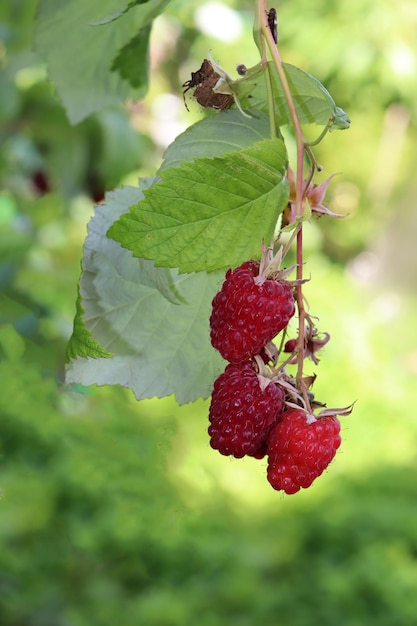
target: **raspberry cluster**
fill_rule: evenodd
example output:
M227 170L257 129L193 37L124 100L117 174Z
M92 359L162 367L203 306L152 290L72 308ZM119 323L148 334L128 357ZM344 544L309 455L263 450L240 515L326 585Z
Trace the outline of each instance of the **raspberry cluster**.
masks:
M287 395L291 386L280 371L266 365L275 361L270 342L286 328L295 311L293 288L278 271L262 270L259 262L251 260L226 273L225 280L220 290L213 299L210 319L211 343L229 363L214 384L209 412L209 423L210 446L224 455L231 455L238 458L248 455L259 459L268 456L267 478L273 488L291 494L310 486L332 461L340 444L340 423L336 417L325 411L323 416L317 418L303 407L295 408L293 394ZM292 352L296 346L286 342L283 352Z

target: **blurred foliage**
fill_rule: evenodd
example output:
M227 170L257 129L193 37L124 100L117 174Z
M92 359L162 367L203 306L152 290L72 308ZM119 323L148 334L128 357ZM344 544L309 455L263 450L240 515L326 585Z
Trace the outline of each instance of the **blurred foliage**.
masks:
M415 485L417 426L415 418L417 361L415 322L417 305L412 287L417 275L413 220L415 201L416 6L407 0L377 5L369 0L327 3L283 2L279 12L283 59L315 74L352 118L351 131L330 134L315 152L326 172L344 171L332 185L331 209L351 212L344 222L320 220L306 230L308 269L313 277L305 291L314 314L320 315L320 327L333 335L317 369L316 396L336 406L358 399L353 415L343 422L344 446L329 470L310 490L285 499L266 485L264 461L233 461L215 454L207 444L207 402L178 408L171 399L136 403L128 392L115 388L83 389L62 384L66 342L71 334L82 245L93 204L108 189L152 173L171 138L202 113L192 101L189 114L183 107L181 85L200 64L208 49L232 73L236 62L255 63L256 51L250 40L252 2L227 1L235 22L217 18L213 31L202 1L175 0L155 25L152 38L150 92L144 101L98 113L71 127L30 45L37 2L9 0L0 5L0 185L0 581L0 623L5 626L108 626L122 620L126 626L219 626L328 626L390 626L415 623L417 572L416 489Z
M179 448L169 452L174 427L166 401L160 415L151 401L139 413L125 393L112 388L85 394L78 390L56 392L52 379L45 380L34 365L25 365L20 358L24 349L22 340L16 352L16 336L10 328L2 330L2 347L8 344L10 357L1 366L2 387L0 432L4 497L0 515L1 623L7 625L106 625L115 623L123 613L123 624L190 626L197 621L205 626L263 624L267 626L309 624L332 625L413 623L417 602L414 592L417 576L417 532L415 522L415 483L408 467L385 463L365 473L338 476L329 491L318 490L318 496L288 502L281 498L270 499L269 506L243 504L237 491L233 495L216 486L202 497L201 490L186 485L188 506L178 491L182 482L170 468L179 465L172 456L183 453ZM197 449L206 452L197 437ZM249 471L258 471L253 461Z

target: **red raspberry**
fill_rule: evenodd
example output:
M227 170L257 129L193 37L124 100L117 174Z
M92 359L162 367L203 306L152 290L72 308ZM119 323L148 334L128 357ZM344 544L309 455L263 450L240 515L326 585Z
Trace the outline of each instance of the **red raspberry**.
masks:
M262 391L258 377L250 362L242 364L229 364L221 375L217 379L214 384L209 414L210 425L208 431L211 438L210 445L224 455L232 455L238 458L248 455L256 455L264 443L271 428L281 416L284 406L284 394L283 389L272 382Z
M215 296L212 303L212 311L210 319L211 335L211 343L225 359L232 363L238 363L243 362L260 353L263 347L279 333L288 323L295 311L294 300L292 290L288 284L271 279L255 280L259 273L259 261L247 261L237 268L227 271L225 280L220 291Z
M262 459L266 456L267 452L268 444L268 437L266 437L262 442L260 446L255 452L250 455L251 456L257 459Z
M280 421L270 432L268 443L268 464L267 477L273 488L277 490L283 490L288 494L293 494L299 491L301 487L308 488L317 477L321 475L332 460L341 443L340 430L340 421L334 416L327 416L308 423L306 415L302 410L292 410L285 412Z

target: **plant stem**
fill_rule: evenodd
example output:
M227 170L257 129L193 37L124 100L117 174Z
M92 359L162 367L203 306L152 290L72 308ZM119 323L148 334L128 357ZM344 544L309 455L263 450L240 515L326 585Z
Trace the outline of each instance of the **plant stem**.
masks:
M257 2L257 9L255 17L253 30L254 38L261 55L261 63L265 70L264 74L266 85L268 104L270 129L271 137L273 138L277 136L277 131L276 124L274 103L270 69L267 63L267 57L265 41L264 37L262 35L262 25L265 20L265 12L261 3Z
M285 96L291 117L295 135L297 151L297 166L296 173L297 189L296 208L297 216L302 216L303 212L302 206L303 192L303 172L305 143L304 138L294 102L282 62L277 46L274 41L266 19L266 0L257 0L258 5L258 9L257 13L261 12L265 18L261 22L261 32L266 41L270 53L278 74Z
M296 177L296 217L302 218L303 214L303 197L304 193L303 180L305 142L300 122L279 52L266 19L267 11L266 0L257 0L256 21L257 26L261 28L261 33L267 45L282 86L290 114L295 135L297 154ZM310 410L310 405L307 390L303 380L304 352L305 312L302 288L303 270L303 225L301 221L297 228L296 245L296 259L297 263L296 276L298 283L296 287L296 299L298 311L298 342L297 365L297 385L301 392L306 403L306 407Z
M275 110L273 94L271 78L270 67L266 64L265 78L267 91L268 103L269 116L270 128L271 136L272 138L277 137L277 131L275 115Z

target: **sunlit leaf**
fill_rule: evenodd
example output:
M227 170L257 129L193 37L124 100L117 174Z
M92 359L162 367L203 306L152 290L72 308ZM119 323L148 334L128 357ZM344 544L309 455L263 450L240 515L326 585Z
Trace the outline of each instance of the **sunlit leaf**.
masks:
M132 58L123 50L140 31L147 37L148 31L145 27L166 7L170 0L151 0L144 4L138 5L130 3L121 8L120 3L115 0L70 0L58 3L54 0L40 0L38 8L35 38L35 49L47 63L49 77L54 83L71 122L77 123L93 112L112 105L118 104L129 97L138 98L145 94L147 87L147 39L141 42L134 62L135 68L131 68ZM136 78L132 89L131 79L134 74ZM106 19L102 16L114 16L112 20ZM111 71L114 62L115 71ZM93 26L103 20L100 25Z
M224 154L238 151L248 147L254 143L270 137L270 125L268 116L262 112L254 113L253 117L249 119L242 116L238 110L228 110L219 113L214 116L203 119L188 128L171 143L165 152L161 170L180 165L184 161L191 161L197 158L220 156Z
M162 181L145 191L145 199L134 206L114 224L108 235L133 252L135 256L154 260L157 266L178 267L180 272L211 271L238 264L244 259L259 255L262 239L270 243L278 217L288 200L288 186L284 176L287 165L285 145L278 139L260 141L244 150L213 159L201 158L161 172Z

